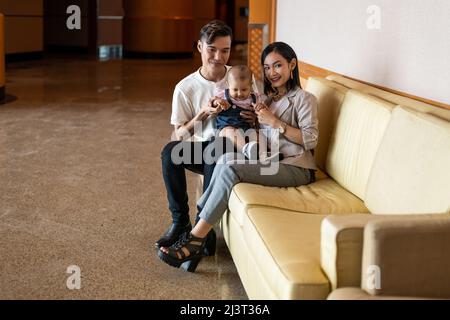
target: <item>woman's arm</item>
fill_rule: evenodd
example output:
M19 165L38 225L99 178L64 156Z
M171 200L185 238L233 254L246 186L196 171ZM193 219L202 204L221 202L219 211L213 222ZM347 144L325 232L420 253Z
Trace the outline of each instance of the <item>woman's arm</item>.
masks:
M296 144L304 145L303 137L302 132L300 129L293 127L282 121L275 116L276 119L272 127L276 129L281 129L283 126L285 130L283 134L287 140L288 140Z
M258 116L258 120L260 124L265 124L270 126L275 129L280 129L285 126L285 130L283 134L288 140L294 143L298 144L303 145L303 139L301 130L293 127L283 122L279 119L266 107L255 111Z
M304 146L306 150L314 149L316 147L318 138L317 102L315 98L311 96L306 98L300 102L302 106L293 106L298 109L298 115L297 120L299 128L296 128L282 121L273 114L266 105L261 103L256 105L255 108L259 122L270 126L275 129L279 129L283 128L285 129L283 134L288 141Z
M318 103L316 97L309 93L305 92L304 91L304 95L297 106L297 122L302 134L303 145L306 150L312 150L317 146L319 133L318 126Z

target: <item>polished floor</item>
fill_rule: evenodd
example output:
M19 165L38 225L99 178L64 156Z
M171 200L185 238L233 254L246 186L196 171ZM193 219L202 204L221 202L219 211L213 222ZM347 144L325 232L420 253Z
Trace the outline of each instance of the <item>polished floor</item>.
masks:
M121 60L99 61L91 58L73 57L53 57L38 61L8 64L6 73L8 102L0 108L0 299L247 299L245 292L223 239L219 239L217 254L202 261L194 275L161 263L151 246L169 224L166 196L161 173L160 149L169 141L172 129L169 124L172 90L178 81L199 66L199 59L185 60ZM81 289L69 290L67 284L70 275L67 270L71 265L79 266L81 273ZM195 187L195 176L189 173L190 206L194 209Z

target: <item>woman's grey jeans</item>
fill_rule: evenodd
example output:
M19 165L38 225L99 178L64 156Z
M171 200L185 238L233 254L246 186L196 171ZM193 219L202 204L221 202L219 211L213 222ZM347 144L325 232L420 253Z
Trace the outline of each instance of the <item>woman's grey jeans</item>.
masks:
M307 184L311 182L311 175L309 170L299 167L280 163L278 171L273 175L262 175L261 170L264 165L260 164L240 164L235 162L225 161L218 161L211 179L209 186L198 201L197 206L200 213L200 217L210 224L213 225L217 223L228 208L228 202L233 186L242 182L274 187L295 187ZM231 154L226 154L228 159Z

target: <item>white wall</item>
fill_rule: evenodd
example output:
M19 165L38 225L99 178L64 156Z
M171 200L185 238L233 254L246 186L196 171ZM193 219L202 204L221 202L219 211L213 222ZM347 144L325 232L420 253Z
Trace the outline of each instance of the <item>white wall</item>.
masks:
M292 45L301 60L307 63L361 80L450 105L450 0L282 0L278 0L276 39ZM381 10L381 28L377 30L369 30L366 23L371 16L366 10L372 5L377 5Z

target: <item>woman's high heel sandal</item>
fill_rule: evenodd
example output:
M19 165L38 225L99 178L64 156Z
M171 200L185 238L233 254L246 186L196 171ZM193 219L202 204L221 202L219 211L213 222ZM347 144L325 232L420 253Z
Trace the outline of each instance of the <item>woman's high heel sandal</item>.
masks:
M168 248L168 253L165 253L159 249L158 253L158 257L164 262L171 266L178 268L181 266L183 270L190 272L195 272L197 266L201 259L204 255L204 249L206 238L199 238L194 236L190 233L184 233L181 237L175 244ZM188 256L185 251L185 249L189 254Z

